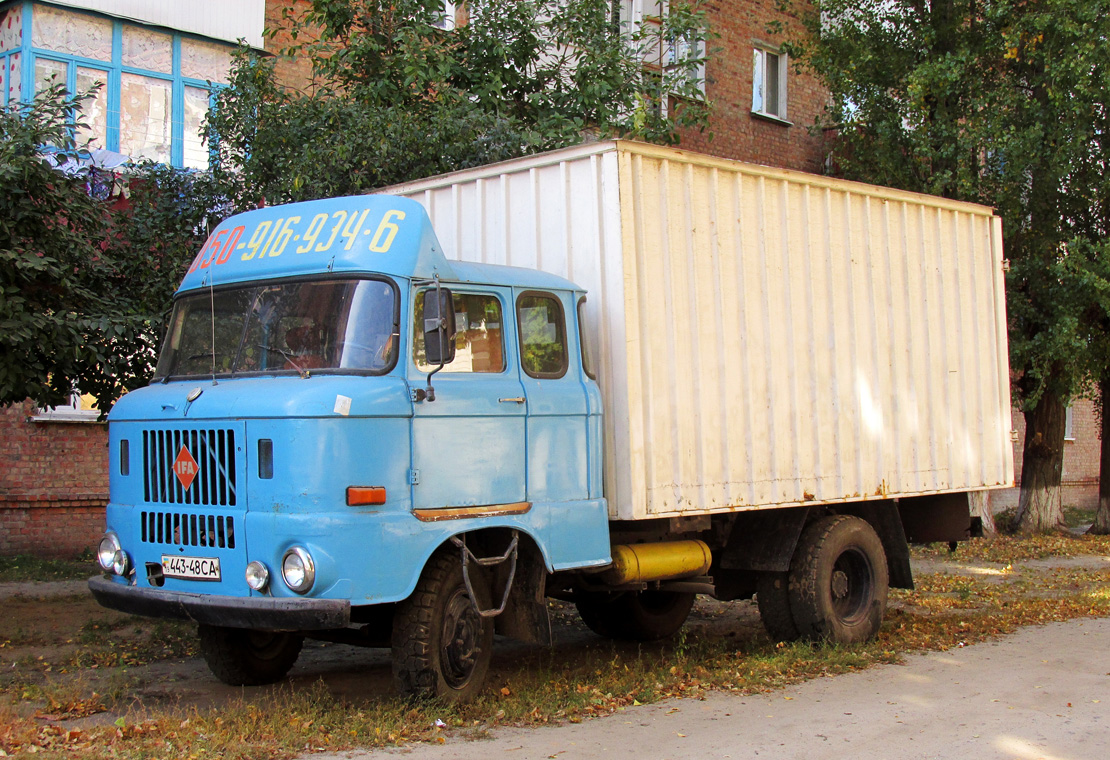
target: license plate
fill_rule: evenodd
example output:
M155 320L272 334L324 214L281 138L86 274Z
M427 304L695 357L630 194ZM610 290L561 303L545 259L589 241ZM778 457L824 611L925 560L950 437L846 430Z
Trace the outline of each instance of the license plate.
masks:
M164 576L168 577L195 580L204 580L217 581L221 579L219 558L209 558L172 555L162 555L161 562Z

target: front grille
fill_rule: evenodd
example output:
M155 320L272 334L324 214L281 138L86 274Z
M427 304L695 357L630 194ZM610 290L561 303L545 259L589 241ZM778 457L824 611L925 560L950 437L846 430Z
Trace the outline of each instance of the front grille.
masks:
M183 513L144 511L141 515L140 540L145 543L170 544L186 546L235 549L234 518L230 516L218 515L203 515Z
M233 429L204 429L200 430L143 430L144 496L146 502L216 506L236 506L236 460L235 435ZM187 489L174 471L174 464L183 446L187 448L197 465L197 473Z

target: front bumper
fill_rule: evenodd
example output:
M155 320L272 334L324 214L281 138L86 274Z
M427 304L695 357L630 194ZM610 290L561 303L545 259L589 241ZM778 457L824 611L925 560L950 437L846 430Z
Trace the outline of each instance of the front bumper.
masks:
M345 628L350 624L351 606L349 600L271 598L267 597L234 597L158 590L120 584L101 576L95 576L89 580L89 588L98 602L105 607L127 613L153 617L188 620L207 625L260 630L324 630Z

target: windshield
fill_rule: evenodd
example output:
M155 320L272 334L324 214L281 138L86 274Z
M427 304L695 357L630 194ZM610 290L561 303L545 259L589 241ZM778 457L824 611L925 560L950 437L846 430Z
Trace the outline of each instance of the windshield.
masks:
M288 371L305 374L310 370L360 370L380 373L392 368L397 353L398 331L398 311L395 287L386 281L350 279L256 285L193 294L176 300L169 331L154 378L281 372Z

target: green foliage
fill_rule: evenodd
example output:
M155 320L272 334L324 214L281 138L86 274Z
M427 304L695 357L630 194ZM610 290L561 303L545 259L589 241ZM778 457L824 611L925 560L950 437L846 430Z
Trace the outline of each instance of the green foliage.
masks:
M439 12L420 0L314 0L303 14L287 7L282 18L295 43L286 53L312 58L316 86L310 94L287 91L275 82L274 63L244 51L238 53L229 88L221 91L207 128L209 141L217 147L219 177L236 186L228 191L242 204L276 203L363 192L382 186L574 144L590 135L631 137L672 144L683 127L705 128L709 105L699 96L694 72L705 62L706 22L696 3L676 3L665 19L632 35L622 31L607 0L474 0L468 4L469 22L451 31L438 28ZM665 49L659 41L682 40L676 61L655 75L646 73L643 61L647 51ZM660 108L663 92L675 95L671 109Z
M148 382L168 303L187 265L205 235L204 222L220 195L212 179L154 164L141 164L130 175L131 201L123 210L90 197L83 177L68 176L54 169L40 154L44 145L54 146L66 161L77 160L82 153L74 143L71 116L80 101L56 87L40 94L30 106L15 105L0 112L0 182L5 189L0 202L0 404L18 403L29 397L42 407L65 404L76 389L94 396L104 413L122 393Z
M133 323L116 309L101 280L112 279L115 262L109 253L107 208L88 196L83 182L60 174L38 154L41 145L54 145L72 152L73 144L66 118L77 103L56 87L41 94L29 108L12 107L0 112L0 183L6 190L0 197L0 403L20 402L29 396L42 406L64 404L77 383L85 387L95 386L100 365L118 365L117 356L139 353L144 347L134 341Z
M991 205L1002 214L1007 255L1014 263L1007 282L1012 367L1017 371L1016 396L1029 410L1045 392L1065 400L1081 390L1096 370L1088 349L1090 333L1082 327L1089 300L1085 292L1087 258L1077 250L1104 233L1107 207L1101 207L1102 222L1086 223L1105 163L1106 94L1110 75L1110 3L1106 0L1004 0L985 4L971 0L921 2L874 0L818 0L808 21L810 35L790 50L822 79L833 95L826 125L838 128L835 153L837 169L852 178Z

